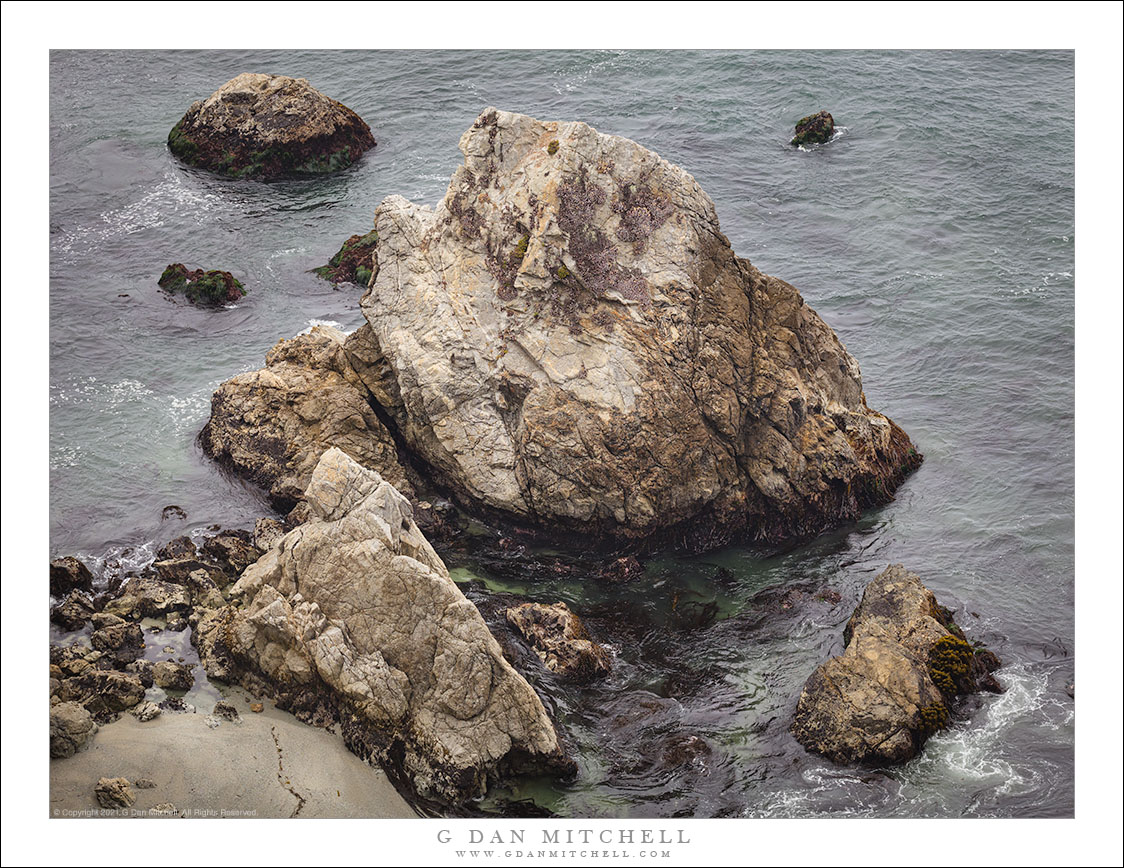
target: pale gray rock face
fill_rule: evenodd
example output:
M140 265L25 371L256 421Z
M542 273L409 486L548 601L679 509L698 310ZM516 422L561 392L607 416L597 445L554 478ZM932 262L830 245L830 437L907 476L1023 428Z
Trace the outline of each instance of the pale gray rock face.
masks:
M342 449L365 466L377 470L394 485L408 489L393 439L368 404L367 391L344 351L345 334L327 326L317 326L312 332L279 342L266 357L266 368L236 376L221 385L212 398L212 414L200 437L205 452L268 489L274 504L286 511L300 499L321 454L332 445Z
M884 502L920 458L902 429L866 406L858 364L793 287L736 257L720 230L714 205L689 174L630 140L600 133L583 123L546 122L488 108L459 142L465 159L435 211L391 195L376 210L376 272L361 305L371 330L364 338L369 358L379 360L368 383L411 450L423 458L437 480L471 501L532 523L617 537L667 536L700 550L736 535L773 541L855 517L864 506Z
M955 693L1000 689L985 671L999 663L987 650L972 650L963 642L962 634L918 577L900 565L891 565L869 584L845 631L846 651L819 666L803 687L791 731L801 744L840 763L897 764L914 757L928 737L949 722L949 703ZM962 649L963 669L943 693L935 681L931 653L940 642Z
M335 448L326 451L313 473L306 495L313 518L281 538L257 563L247 568L230 594L246 606L231 606L207 616L196 629L206 670L230 678L238 668L289 694L304 692L326 696L340 709L342 726L352 748L397 767L423 796L457 802L483 793L491 776L513 770L561 764L562 755L555 729L533 689L508 664L476 608L461 594L441 561L414 523L409 502L389 483Z

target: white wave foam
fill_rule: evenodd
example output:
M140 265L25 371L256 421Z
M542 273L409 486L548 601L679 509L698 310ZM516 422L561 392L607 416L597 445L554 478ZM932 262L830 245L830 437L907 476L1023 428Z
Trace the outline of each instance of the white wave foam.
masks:
M1033 789L1038 786L1040 775L1032 764L1022 762L1006 746L1007 733L1017 722L1057 730L1073 725L1073 711L1048 694L1048 680L1044 673L1032 672L1022 663L1001 670L998 674L1006 689L1003 694L989 699L972 721L965 721L935 735L928 741L922 754L905 768L905 794L907 798L921 798L934 779L949 783L958 782L971 788L976 795L976 805L992 801L988 796L1004 796Z
M128 235L165 225L168 216L188 213L197 222L206 222L210 219L220 219L230 205L221 195L189 188L178 174L167 172L163 180L137 201L119 208L103 212L99 215L100 221L70 229L52 239L53 252L68 258L84 258L106 243Z
M139 381L131 379L108 383L101 382L95 377L90 376L63 384L50 384L49 405L88 403L98 403L111 407L126 403L143 400L153 395L153 391Z
M343 330L342 324L336 321L330 320L310 319L308 327L298 333L298 336L309 334L318 326L326 326L341 330Z

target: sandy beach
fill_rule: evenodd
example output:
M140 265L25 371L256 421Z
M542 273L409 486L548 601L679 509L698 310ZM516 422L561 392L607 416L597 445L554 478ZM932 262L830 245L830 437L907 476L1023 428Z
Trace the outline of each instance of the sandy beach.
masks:
M50 761L50 816L55 817L115 816L119 817L172 816L152 809L169 803L175 806L174 816L201 818L230 817L283 818L411 818L417 815L393 787L382 770L367 764L347 750L340 736L299 722L292 715L267 705L263 713L251 713L243 695L229 697L241 712L241 724L223 720L217 727L208 726L208 713L166 713L144 724L128 714L100 728L86 749L70 758ZM95 786L102 777L129 779L136 802L121 811L101 809L94 795ZM135 781L148 779L155 787L137 788Z

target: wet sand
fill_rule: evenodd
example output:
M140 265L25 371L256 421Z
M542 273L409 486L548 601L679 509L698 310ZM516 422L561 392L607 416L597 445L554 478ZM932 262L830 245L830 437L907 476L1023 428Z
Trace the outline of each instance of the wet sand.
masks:
M381 771L348 752L340 736L302 723L291 715L266 705L265 711L253 714L242 696L229 697L241 713L241 724L225 721L212 729L202 708L196 713L168 713L143 724L128 714L100 728L83 751L70 758L50 760L50 813L51 817L82 816L172 816L149 813L158 805L171 803L180 817L328 818L412 818L417 816ZM136 798L134 806L119 811L101 809L93 792L100 777L126 777ZM157 785L152 789L138 789L133 782L147 778Z

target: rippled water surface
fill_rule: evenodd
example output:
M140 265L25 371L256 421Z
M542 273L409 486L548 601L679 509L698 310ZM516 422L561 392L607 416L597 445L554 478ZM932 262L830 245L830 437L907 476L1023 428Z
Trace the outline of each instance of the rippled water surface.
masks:
M322 320L350 329L362 323L356 287L336 288L310 275L350 234L370 229L376 204L392 193L433 205L459 162L458 138L488 104L548 119L574 119L635 139L691 172L716 203L723 229L740 255L798 287L861 362L867 401L905 427L927 459L892 504L808 544L771 556L736 547L689 559L656 558L641 586L597 590L577 574L544 585L466 561L456 573L478 600L490 589L572 604L617 657L608 682L575 691L540 675L538 685L578 754L581 773L572 784L530 780L512 793L569 816L1072 816L1074 704L1064 690L1074 672L1074 67L1071 53L391 52L88 52L51 53L50 383L51 554L144 561L156 543L207 525L246 526L267 510L259 492L223 475L194 445L218 382L260 365L272 344ZM819 662L842 649L842 629L866 582L890 562L902 562L921 575L974 639L983 639L1002 657L1005 695L975 700L954 727L932 739L919 759L893 771L842 769L805 753L786 732L801 684ZM323 181L265 184L217 179L176 164L165 149L166 134L188 106L244 70L299 75L362 114L379 144L352 170ZM201 311L164 296L154 282L168 263L231 269L250 292L233 310ZM786 146L796 118L825 107L844 129L832 144L803 152ZM160 520L170 503L185 509L187 520Z

